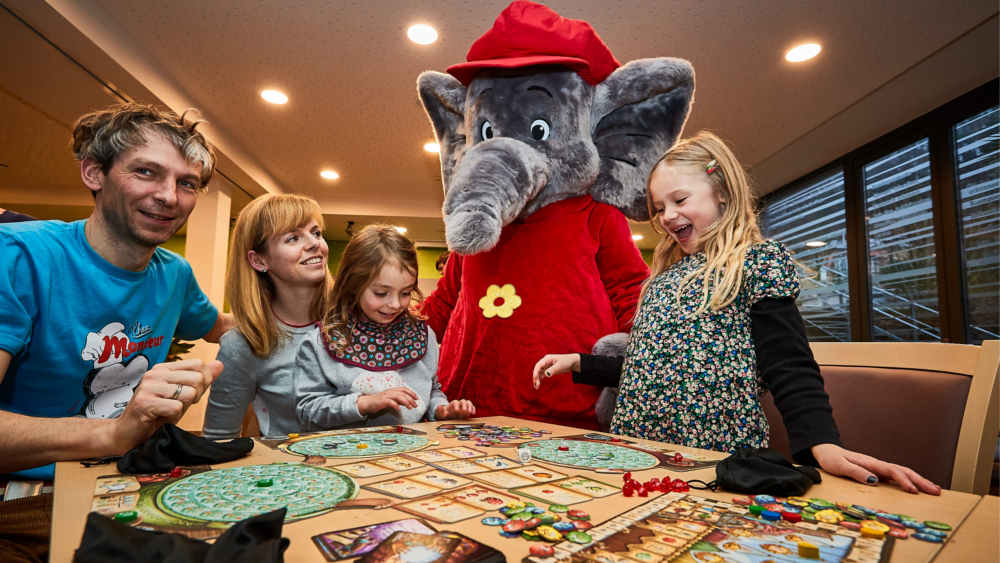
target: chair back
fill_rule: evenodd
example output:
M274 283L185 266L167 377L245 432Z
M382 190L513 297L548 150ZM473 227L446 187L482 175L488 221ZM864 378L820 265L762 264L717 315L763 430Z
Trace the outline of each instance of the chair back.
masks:
M980 346L933 343L812 343L811 348L821 370L845 448L909 467L943 488L979 494L988 491L995 445L994 437L1000 430L1000 408L997 404L998 366L1000 362L1000 342L989 341ZM788 435L769 393L761 402L769 422L771 447L790 457Z

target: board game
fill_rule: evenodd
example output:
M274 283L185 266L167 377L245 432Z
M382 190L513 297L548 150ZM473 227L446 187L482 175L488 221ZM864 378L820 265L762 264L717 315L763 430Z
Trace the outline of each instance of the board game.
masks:
M638 471L660 467L669 468L677 473L696 470L717 465L718 461L689 454L685 454L601 434L591 433L587 434L529 442L521 446L529 449L533 458L557 465L606 472Z
M141 529L175 532L198 538L208 538L218 536L235 522L287 506L286 523L321 515L333 510L344 501L355 498L358 492L357 483L348 475L326 468L294 463L275 463L267 465L253 465L212 470L207 466L188 467L176 472L178 476L172 477L168 474L131 475L123 474L98 477L91 511L113 517L123 512L128 518L114 518Z
M880 539L869 538L849 529L826 523L815 524L804 522L769 521L740 506L679 493L669 493L586 531L587 541L563 541L551 546L551 555L526 557L525 563L801 563L808 561L874 563L888 561L895 539L890 536ZM815 550L816 557L804 558L799 555L802 543Z
M403 427L385 427L377 427L337 430L296 434L284 436L255 438L257 441L273 449L305 458L304 463L315 465L323 465L328 458L371 458L402 454L417 451L438 443L420 432Z

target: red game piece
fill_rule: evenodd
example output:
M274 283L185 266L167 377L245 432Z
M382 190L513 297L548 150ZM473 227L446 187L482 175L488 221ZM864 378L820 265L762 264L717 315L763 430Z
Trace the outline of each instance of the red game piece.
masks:
M550 557L554 555L554 548L548 545L534 545L529 548L530 554L539 557Z
M671 484L670 488L674 492L689 492L690 488L687 483L680 479L675 479Z
M622 488L622 492L625 497L631 497L633 496L635 492L633 488L626 483Z
M175 467L168 475L172 478L181 477L183 473L181 468L179 467Z
M645 486L641 485L637 488L637 493L639 497L648 497L648 492Z
M904 530L892 529L886 533L888 535L898 539L908 539L908 532Z
M647 485L647 489L654 490L659 490L660 482L660 480L654 477L654 478L650 479L650 480Z
M625 472L623 476L623 480L627 482L631 480L632 478L632 473L630 472Z
M559 446L558 449L558 451L567 451L569 450L568 446Z
M676 453L673 459L674 459L674 462L678 463L682 461L683 461L683 455L680 453Z
M737 497L732 499L733 503L740 506L749 506L753 504L753 502L751 499L742 497Z
M616 437L612 437L610 441L610 442L615 443L621 442L622 441L620 438Z
M782 512L781 515L782 519L791 523L801 522L802 518L801 514L797 513L786 512Z
M859 531L861 526L858 522L853 522L844 520L839 523L840 526L853 531Z

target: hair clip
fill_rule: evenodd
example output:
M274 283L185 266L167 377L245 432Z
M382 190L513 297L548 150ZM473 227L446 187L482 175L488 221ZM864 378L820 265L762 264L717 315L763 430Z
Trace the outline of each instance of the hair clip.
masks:
M711 174L715 171L717 170L718 166L717 160L714 159L706 165L705 170L706 174Z

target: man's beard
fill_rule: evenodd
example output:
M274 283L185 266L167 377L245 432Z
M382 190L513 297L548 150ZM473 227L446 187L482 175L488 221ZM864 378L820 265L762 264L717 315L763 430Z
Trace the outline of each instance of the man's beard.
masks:
M122 240L141 247L152 248L167 242L179 229L174 229L169 232L143 231L136 223L125 207L125 202L120 199L114 201L106 201L102 208L102 215L105 222L114 233Z

